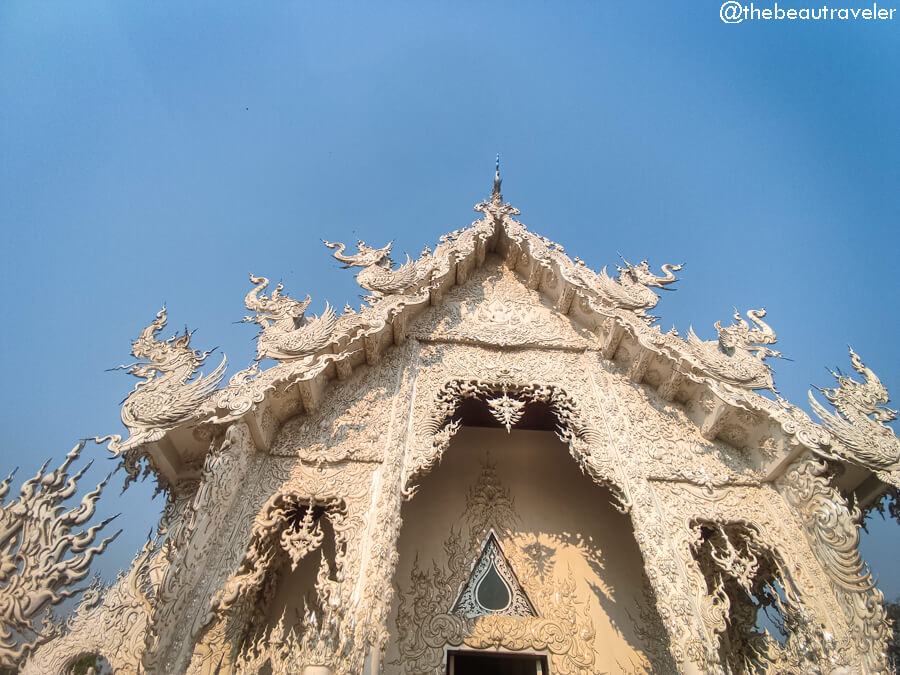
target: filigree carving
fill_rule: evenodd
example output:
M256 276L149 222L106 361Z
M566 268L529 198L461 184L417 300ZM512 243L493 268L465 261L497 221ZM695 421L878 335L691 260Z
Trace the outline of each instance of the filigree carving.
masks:
M292 569L296 570L298 564L305 556L322 545L324 538L324 534L320 528L318 520L314 519L314 504L311 500L300 519L296 519L294 523L283 530L280 539L281 546L289 556Z
M592 674L596 656L593 644L596 634L588 609L579 599L572 573L539 575L530 569L520 575L511 572L511 583L521 580L523 588L521 607L513 614L504 611L484 613L475 602L466 602L466 582L476 556L478 560L471 574L474 580L487 569L484 553L490 545L493 532L484 540L485 527L496 527L505 532L518 521L509 493L499 482L491 464L485 463L477 484L492 487L488 501L473 501L473 496L483 494L475 485L467 493L467 505L462 517L467 533L452 531L443 545L448 557L443 565L435 562L430 570L422 569L416 559L411 572L409 592L401 594L397 617L399 657L393 664L408 674L443 673L443 645L464 646L476 649L538 650L550 652L555 673L587 675ZM517 550L517 560L528 560L527 554L520 551L512 540L507 540L505 550ZM458 599L454 602L454 589L462 589ZM500 505L499 510L485 509L492 504Z
M790 575L778 556L761 544L758 532L741 523L715 523L700 521L693 524L691 548L705 577L709 594L705 602L704 619L713 632L717 650L716 659L726 672L820 672L834 663L835 651L831 635L813 621L794 590ZM769 634L768 628L760 632L756 627L758 613L770 609L776 614L770 617L784 640L783 644Z
M747 311L747 316L754 323L755 329L735 310L734 317L735 323L724 328L720 322L716 322L715 327L718 333L718 341L703 341L690 329L688 340L692 353L706 369L723 382L747 389L769 389L774 391L774 384L770 369L764 361L767 357L781 357L780 353L765 346L776 343L776 334L762 319L766 314L764 309Z
M353 255L344 255L345 243L331 243L323 240L324 245L335 250L332 257L344 264L344 268L357 267L364 268L355 276L359 285L373 294L376 298L404 292L419 283L428 279L436 265L430 250L426 248L416 261L412 261L407 253L406 262L397 269L393 269L393 263L390 257L391 242L379 250L369 246L362 241L358 241L358 253Z
M261 327L257 342L257 360L268 358L283 361L302 358L317 352L329 343L337 319L334 311L327 302L323 315L309 319L303 315L310 302L309 295L302 303L282 293L283 286L280 282L271 293L271 298L262 293L270 285L266 277L256 277L250 274L250 282L257 285L246 296L244 305L256 315L244 317L243 322L255 322Z
M656 288L670 291L667 287L678 280L673 273L682 269L682 264L662 264L663 277L655 275L650 271L649 262L645 260L634 266L623 258L624 267L618 266L616 279L611 278L604 267L599 274L595 273L580 260L576 261L574 268L577 277L606 304L633 311L641 315L655 307L660 297L651 289Z
M202 403L218 386L225 374L226 360L224 354L220 365L207 377L196 372L213 350L202 352L190 348L191 332L158 341L155 336L167 325L166 309L164 306L133 343L131 353L136 358L145 359L129 366L118 366L141 379L123 402L121 418L130 435L123 443L121 435L115 434L96 440L101 443L108 441L108 449L117 456L124 456L123 463L132 480L138 474L137 459L130 451L162 438L169 429L193 417Z
M72 587L87 576L91 563L121 531L92 546L99 531L114 518L108 518L93 526L73 533L94 515L97 501L110 476L106 477L96 488L83 496L78 504L68 510L60 505L75 495L78 482L90 464L70 477L67 472L70 466L79 456L84 446L84 440L71 450L57 469L46 472L49 461L42 466L36 476L22 483L17 500L5 503L13 473L0 484L0 621L0 668L12 668L37 646L59 634L61 628L45 610L82 591Z
M507 421L513 424L512 415L517 405L504 392L512 390L518 403L531 401L549 404L559 422L558 437L569 446L571 455L583 470L596 480L608 486L619 502L620 508L627 511L630 501L614 466L602 458L596 430L588 424L578 410L578 405L571 395L557 385L529 383L523 384L513 380L494 382L472 379L448 381L436 394L428 417L420 422L417 429L420 444L407 458L404 470L404 494L409 498L416 492L411 483L417 476L426 471L441 457L460 424L451 418L463 398L479 398L496 401L491 410L505 426ZM503 391L507 400L492 398L496 391Z
M207 422L211 424L222 423L239 418L252 409L254 405L262 401L267 391L275 390L275 385L269 382L257 387L256 379L259 374L259 363L254 363L249 367L234 374L226 387L214 393L211 399L213 409L223 409L228 410L226 414L209 418Z
M831 452L835 458L844 459L878 472L879 476L896 487L900 487L900 440L886 423L895 420L898 412L885 406L890 400L888 392L876 374L862 362L860 357L850 348L852 367L864 378L863 384L838 372L832 372L838 383L838 388L819 388L821 392L835 410L834 415L818 402L810 392L809 396L812 409L839 442L832 447Z
M116 673L142 673L140 660L152 607L148 597L148 584L155 585L155 578L161 564L166 564L156 539L149 539L137 555L127 573L121 573L111 587L103 588L99 582L92 583L73 614L66 622L67 632L41 648L21 667L20 675L45 675L49 673L68 673L73 660L86 653L92 653L106 658Z
M453 605L451 612L468 618L472 618L494 614L508 616L535 617L535 611L530 600L510 566L494 533L490 532L480 555L472 570L468 583L464 586ZM481 587L490 576L500 581L506 593L506 603L498 602L496 607L486 607L482 598Z
M507 394L506 388L504 386L502 396L495 398L489 398L486 400L489 410L494 418L505 427L508 433L511 431L512 426L516 424L521 418L524 413L525 406L525 402L510 398Z
M882 603L884 595L875 588L869 572L859 554L858 509L849 510L846 500L829 483L825 475L825 465L807 454L795 462L779 480L779 488L802 525L813 553L828 577L849 623L850 634L857 654L863 659L866 673L888 673L885 653L889 632Z

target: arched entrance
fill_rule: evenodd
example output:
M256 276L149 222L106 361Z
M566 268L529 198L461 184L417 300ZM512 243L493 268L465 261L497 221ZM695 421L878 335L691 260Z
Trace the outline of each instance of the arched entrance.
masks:
M389 624L390 636L386 657L389 673L446 673L450 667L458 675L481 672L490 656L494 667L552 673L653 672L668 667L667 637L658 616L629 518L617 509L620 500L581 471L569 455L571 449L551 430L559 420L546 402L528 403L519 411L518 425L507 431L487 409L488 402L471 396L457 408L455 418L462 422L437 465L418 481L416 496L403 506L395 585L397 592ZM476 598L479 586L493 577L493 597L504 596L492 608L458 601L468 592ZM528 601L511 603L517 584ZM485 561L489 557L499 561L492 573ZM497 550L488 550L495 538ZM510 655L531 656L515 660Z

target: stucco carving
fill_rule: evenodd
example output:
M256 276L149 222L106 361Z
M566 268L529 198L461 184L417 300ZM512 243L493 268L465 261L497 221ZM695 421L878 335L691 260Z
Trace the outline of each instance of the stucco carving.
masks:
M257 340L257 359L269 358L277 360L288 360L300 358L318 351L328 344L336 323L335 311L327 304L321 316L308 319L303 315L310 302L309 296L301 302L282 294L283 285L279 284L271 293L271 297L267 297L263 292L269 285L269 280L264 277L256 277L251 274L250 281L256 286L246 295L245 302L247 309L254 311L256 315L244 317L244 321L257 323L260 327L260 333Z
M815 413L839 442L831 449L835 458L848 460L877 472L882 479L900 488L900 440L887 424L897 418L897 411L887 408L886 404L890 401L888 392L876 374L861 361L860 357L850 348L852 367L865 378L863 384L839 373L832 373L838 382L838 388L823 388L819 390L835 410L833 415L810 394L810 403Z
M395 270L390 255L391 243L380 249L369 247L362 241L358 241L358 253L353 255L342 255L345 248L344 243L332 243L325 241L324 244L329 248L335 249L333 257L344 264L344 268L357 267L364 268L355 276L359 285L370 292L376 297L399 293L427 279L434 266L434 262L430 249L426 249L416 261L411 261L408 255L405 263Z
M504 386L501 397L493 398L489 398L486 400L489 410L496 420L502 424L508 432L521 418L524 413L525 406L525 402L514 399L509 397Z
M837 412L815 405L824 427L781 397L771 401L754 390L776 388L768 365L776 335L755 309L725 328L717 322L718 341L661 331L649 314L681 265L665 265L657 276L645 262L598 274L516 220L518 209L503 201L498 170L491 198L476 206L480 220L442 237L437 247L398 267L390 261L390 245L377 249L360 243L356 254L346 256L344 244L327 244L371 295L360 309L304 318L309 300L292 300L259 276L244 301L260 329L256 356L279 361L268 369L255 364L233 375L223 389L224 361L207 378L197 372L209 353L190 349L190 334L157 341L165 322L164 309L133 343L131 373L141 378L121 409L130 438L106 437L133 475L145 455L171 495L164 522L141 558L99 601L86 601L65 635L38 649L25 672L57 672L67 664L80 640L124 672L248 673L265 663L275 672L294 672L307 665L326 665L338 672L360 673L364 657L375 672L390 640L400 640L404 672L432 672L440 667L442 646L547 650L559 672L593 672L593 630L572 573L545 571L539 550L509 535L502 524L516 516L500 490L468 495L467 528L447 537L448 556L430 571L417 567L409 582L418 604L402 598L398 632L388 627L403 501L412 497L415 482L440 459L460 425L459 404L477 398L507 431L526 419L531 404L550 411L572 456L591 479L608 487L632 523L649 583L640 612L659 615L666 631L656 635L654 663L667 663L662 672L723 672L731 657L720 648L729 632L750 625L746 607L735 615L737 589L759 591L770 577L785 585L783 615L792 617L799 646L793 656L753 638L764 662L787 664L827 631L834 645L810 657L820 666L883 673L884 613L858 556L854 514L828 482L828 469L802 452L867 468L896 486L900 455L883 384L853 353L851 358L864 383L838 376L839 387L822 391ZM493 521L498 542L537 616L462 616L451 611ZM299 566L326 546L316 517L327 517L335 532L335 560L323 561L313 614L269 626L259 615L272 600L276 566ZM647 664L622 664L622 670L639 672ZM124 625L114 639L96 637Z
M123 403L120 416L130 435L124 442L121 435L115 434L96 440L101 443L108 441L108 448L114 455L123 457L123 464L133 480L137 475L140 456L131 451L141 446L162 439L167 430L193 417L200 405L219 385L225 374L226 358L224 354L221 362L211 374L205 377L197 371L211 353L194 350L190 346L191 333L187 332L181 336L176 335L166 340L157 340L156 335L167 325L166 309L164 306L133 343L131 353L135 358L145 359L129 366L118 366L141 379Z
M504 377L503 369L492 369L497 380L489 381L474 379L449 381L434 394L434 399L427 406L430 410L428 417L417 424L416 444L407 455L404 470L404 488L409 497L416 492L411 482L420 474L428 470L442 455L459 426L458 421L450 419L463 398L484 398L494 415L508 428L515 424L514 416L520 417L522 410L516 406L529 401L549 404L559 423L558 435L569 446L571 455L584 471L610 488L624 510L629 507L629 501L614 463L607 460L602 444L597 442L600 436L579 411L579 404L567 391L554 384L521 383L518 379ZM516 399L510 399L506 392L514 392ZM503 392L501 397L496 397L497 392Z
M718 333L718 342L704 342L694 334L692 328L688 336L688 341L694 355L704 367L718 379L733 385L750 389L775 389L770 369L764 362L765 357L781 356L780 353L765 346L776 343L776 336L773 330L762 320L766 313L765 309L747 311L747 316L757 327L753 328L735 311L734 316L735 324L724 327L717 321L715 327Z
M593 643L595 632L589 615L578 596L571 572L545 570L545 575L538 572L538 549L522 550L513 539L510 532L517 522L514 503L489 463L482 468L478 482L468 490L466 508L460 519L462 531L451 531L444 545L447 555L446 561L420 567L417 559L406 592L401 593L397 617L397 630L400 659L393 664L402 672L412 674L441 673L445 670L443 645L466 646L477 649L500 648L516 651L528 650L549 651L555 673L589 675L596 658ZM486 613L473 602L466 602L469 577L476 578L481 571L476 563L485 563L484 544L491 545L494 530L502 541L503 550L509 554L510 584L521 583L525 591L520 594L517 608Z
M94 544L98 532L114 518L108 518L93 526L80 530L94 515L97 501L110 476L105 479L70 509L61 505L76 494L78 481L90 465L86 466L70 477L67 470L80 454L86 442L82 441L71 450L57 469L47 472L48 460L34 477L23 483L15 500L5 503L15 471L0 483L0 608L0 668L12 668L37 646L60 634L62 628L46 610L81 591L74 586L88 575L91 563L119 533Z
M149 540L136 557L127 573L120 574L112 586L104 589L98 581L91 585L74 613L66 622L66 633L57 638L24 664L20 671L21 675L45 675L49 673L66 673L74 660L82 654L90 653L106 658L116 673L140 673L141 657L151 610L146 587L154 556L158 554L157 540Z
M859 554L859 513L857 509L850 510L845 499L830 485L825 473L825 465L807 454L792 465L779 481L779 488L801 524L813 553L830 581L839 603L847 618L855 652L862 658L862 667L866 673L888 673L885 651L889 632L882 603L883 595L876 589L869 573Z
M650 270L649 263L645 260L635 266L623 259L624 267L620 266L616 267L618 273L615 279L610 278L604 267L599 274L595 273L580 260L576 260L575 270L578 278L601 298L605 304L634 311L641 315L655 307L660 297L651 289L656 288L668 290L667 286L677 281L674 272L681 270L683 265L662 264L663 276L654 275Z

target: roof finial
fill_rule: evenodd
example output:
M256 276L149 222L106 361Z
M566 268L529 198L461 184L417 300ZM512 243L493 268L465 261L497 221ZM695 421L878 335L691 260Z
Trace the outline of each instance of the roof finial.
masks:
M491 200L495 203L502 203L501 185L502 181L500 177L500 156L498 152L496 159L495 175Z

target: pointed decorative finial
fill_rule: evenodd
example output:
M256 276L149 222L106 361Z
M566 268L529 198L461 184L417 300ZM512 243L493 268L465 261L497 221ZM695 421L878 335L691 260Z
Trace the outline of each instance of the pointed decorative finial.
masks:
M502 203L501 185L502 181L500 177L500 156L498 152L496 157L495 174L491 201L498 204Z

